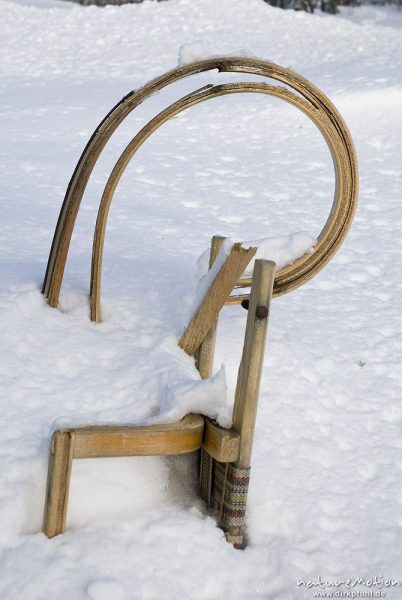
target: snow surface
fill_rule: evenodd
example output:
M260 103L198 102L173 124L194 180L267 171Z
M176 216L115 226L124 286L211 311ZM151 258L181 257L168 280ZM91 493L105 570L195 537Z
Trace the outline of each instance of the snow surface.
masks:
M252 273L256 259L265 259L274 261L278 269L290 264L307 253L311 253L318 239L311 237L307 232L299 232L292 234L249 241L241 242L244 248L257 247L257 251L254 258L251 260L242 277L249 277ZM197 271L198 277L202 279L211 273L214 269L209 270L209 260L210 250L207 248L197 260ZM235 242L229 238L225 238L216 261L219 270Z
M1 181L1 309L0 564L0 598L6 600L234 599L304 600L313 597L313 590L296 585L298 580L382 576L402 579L401 561L402 455L401 357L402 37L401 13L394 9L364 8L337 17L280 11L259 0L172 0L98 9L54 0L4 0L0 4ZM59 310L49 309L40 293L50 244L67 183L88 137L109 109L128 92L176 65L179 48L200 40L214 54L237 54L244 47L257 56L295 69L323 89L344 115L357 145L361 174L360 204L352 230L338 254L318 276L298 290L274 300L261 388L248 507L248 548L242 553L231 548L197 497L193 458L143 458L75 461L66 534L50 540L40 533L50 435L55 426L90 423L140 423L173 411L187 401L208 402L217 394L222 411L233 396L247 313L238 307L225 308L219 327L215 379L202 383L191 359L176 346L196 294L196 261L214 233L237 239L261 239L304 231L316 238L329 214L334 186L332 162L324 140L304 115L268 96L226 96L195 107L163 126L143 147L121 180L111 211L106 239L102 300L103 324L89 323L87 299L92 235L99 199L113 163L132 136L152 115L185 93L212 82L254 79L238 75L201 74L153 97L126 121L110 142L90 184L77 222ZM402 599L402 587L387 589L387 598Z
M179 48L177 66L180 67L195 61L204 60L207 58L211 58L224 55L221 52L217 54L203 39L184 44ZM236 49L236 56L250 57L254 57L253 53L245 49Z

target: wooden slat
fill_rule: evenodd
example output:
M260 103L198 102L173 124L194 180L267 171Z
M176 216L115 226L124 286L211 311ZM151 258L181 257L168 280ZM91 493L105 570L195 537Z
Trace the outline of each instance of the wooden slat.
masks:
M72 460L74 449L74 435L72 431L68 430L62 430L54 433L52 440L49 458L48 476L44 515L43 522L43 531L48 537L52 537L65 531L70 480Z
M90 458L128 456L169 455L183 454L198 450L202 444L204 425L204 418L199 415L188 415L179 422L134 427L128 426L105 426L85 427L74 429L75 442L74 447L74 458Z
M210 329L214 326L220 310L224 305L230 293L238 281L252 258L255 254L257 249L254 246L247 249L243 249L240 243L235 243L227 259L221 268L207 291L201 304L191 320L180 340L179 345L187 354L192 355L196 352Z
M237 462L237 467L244 468L250 466L256 416L267 329L269 312L275 274L275 262L264 260L256 260L253 274L253 278L243 351L236 388L233 416L233 429L240 434L240 443L239 458Z
M224 429L207 418L205 420L205 429L203 447L214 459L220 462L234 462L239 458L240 439L240 435L232 429Z

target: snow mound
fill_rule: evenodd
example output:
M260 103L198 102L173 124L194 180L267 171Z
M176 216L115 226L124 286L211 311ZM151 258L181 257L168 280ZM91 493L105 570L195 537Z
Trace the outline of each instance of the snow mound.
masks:
M222 366L218 372L212 378L199 381L186 381L172 382L166 385L161 391L159 405L159 414L148 421L149 423L170 422L182 419L186 415L190 413L204 415L216 420L222 427L230 427L232 423L232 405L227 402L227 386L224 366Z
M231 51L226 50L224 53L212 48L207 40L200 39L180 46L178 54L178 67L197 61L205 60L209 58L214 58L222 56L233 56L251 58L255 58L255 55L249 50L243 48L239 49L235 48Z

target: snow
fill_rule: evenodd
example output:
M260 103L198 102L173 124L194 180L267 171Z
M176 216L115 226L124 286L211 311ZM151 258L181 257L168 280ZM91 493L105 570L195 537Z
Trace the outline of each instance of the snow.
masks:
M266 259L275 262L277 270L292 263L297 259L312 251L317 240L305 232L299 232L291 234L243 242L241 242L244 248L256 247L257 249L255 256L249 263L241 277L244 278L252 276L253 271L256 259ZM199 279L197 286L195 299L190 311L188 321L199 307L213 281L229 255L233 245L239 240L234 240L230 238L225 238L223 242L217 257L211 269L209 269L210 249L205 250L200 256L197 261L197 276Z
M195 61L202 60L206 58L211 58L218 55L213 54L207 46L203 44L202 40L197 40L190 43L185 44L179 48L178 59L178 66L180 67Z
M259 0L175 0L99 8L52 0L7 0L0 3L1 180L1 285L0 596L4 600L85 599L237 599L302 600L314 597L312 590L297 585L297 581L383 576L402 580L400 557L402 488L401 427L401 335L402 57L402 14L393 8L365 7L336 16L280 11ZM59 310L48 308L40 292L50 244L68 180L91 133L110 108L126 93L176 65L179 48L198 41L212 54L237 54L245 47L254 55L295 69L323 89L345 117L356 143L361 175L360 202L354 224L341 249L327 267L303 287L273 301L255 439L248 506L248 548L242 553L231 548L197 496L193 457L84 460L74 462L66 533L49 541L41 532L50 433L58 426L94 423L141 423L179 417L190 404L207 406L223 419L229 419L247 314L238 307L226 307L220 320L214 379L202 382L192 361L176 345L197 295L196 261L216 233L235 240L282 238L305 230L310 240L318 236L329 213L334 191L333 161L321 136L305 116L279 100L257 95L227 96L195 106L159 129L144 145L122 178L111 210L106 238L101 325L88 321L88 288L91 246L97 206L110 169L126 144L148 119L177 98L206 84L254 79L243 75L202 74L183 81L140 106L113 137L88 186L71 247ZM389 599L400 600L401 586L386 590Z
M193 62L207 59L208 58L213 58L218 56L222 56L222 53L216 54L202 39L184 44L179 48L177 66L180 67ZM238 50L236 47L235 55L245 57L254 57L253 53L245 49ZM228 54L231 55L232 51Z
M224 366L212 377L206 380L196 382L187 380L181 382L174 381L166 385L161 394L159 412L157 416L152 418L147 421L148 423L176 421L191 413L198 414L202 414L214 419L223 427L229 428L232 424L232 403L227 402L227 387Z
M271 260L276 263L277 270L292 263L306 254L312 252L317 240L311 236L306 232L298 232L292 234L277 236L242 242L243 248L257 247L257 251L254 258L251 260L242 277L246 277L251 276L256 259L264 259ZM216 261L217 268L209 270L209 249L204 251L197 261L197 271L198 277L202 278L208 275L212 280L211 273L219 270L225 259L229 254L231 248L237 240L232 240L226 237Z

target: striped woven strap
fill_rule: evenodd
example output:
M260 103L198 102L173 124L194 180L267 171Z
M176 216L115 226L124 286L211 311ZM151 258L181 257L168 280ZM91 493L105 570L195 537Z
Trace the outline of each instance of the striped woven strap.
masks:
M201 497L205 502L209 510L213 504L213 474L214 460L202 447L200 458L200 491Z
M250 467L246 468L240 468L235 465L219 463L215 461L214 486L214 494L215 504L219 511L219 524L226 533L228 541L234 544L235 547L244 547L244 533L246 509L247 498L250 474Z

